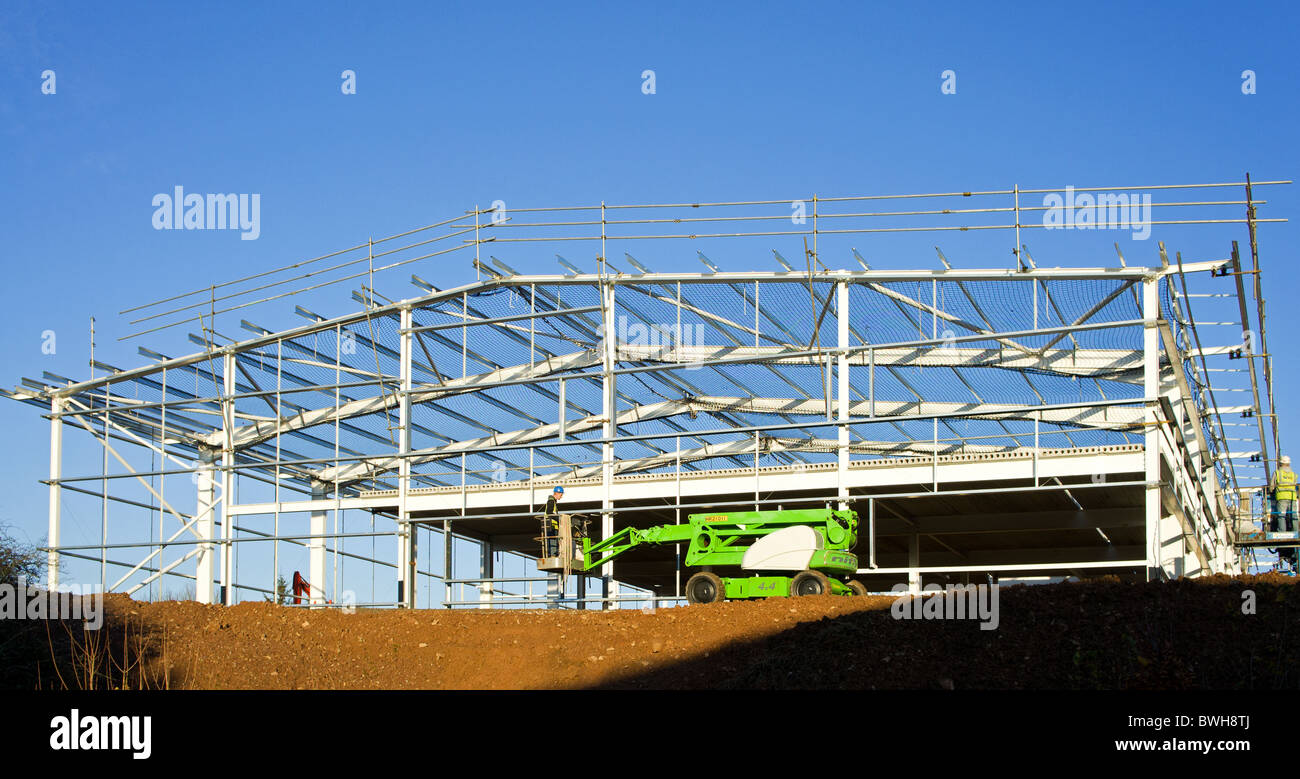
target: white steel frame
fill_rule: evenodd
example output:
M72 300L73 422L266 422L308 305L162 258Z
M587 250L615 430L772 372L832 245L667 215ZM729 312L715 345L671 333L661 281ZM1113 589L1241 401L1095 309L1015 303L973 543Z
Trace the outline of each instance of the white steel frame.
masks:
M759 208L791 201L599 207L599 220L515 222L518 214L594 213L595 208L517 209L511 218L485 223L483 209L416 230L296 264L292 268L336 257L343 277L304 288L263 294L295 279L261 282L276 270L198 291L128 310L153 333L191 320L153 325L166 315L196 316L203 350L175 360L143 348L150 364L78 382L47 374L6 394L49 410L49 584L57 587L61 555L127 569L111 586L134 592L168 575L193 581L197 601L235 603L242 592L266 595L274 590L238 581L235 550L247 542L296 543L309 548L310 606L337 602L342 559L396 569L396 598L374 603L414 608L420 600L420 528L442 528L444 605L535 603L530 577L496 577L495 554L517 550L480 530L484 521L530 517L552 484L564 483L572 500L596 507L605 536L629 502L659 497L676 518L725 494L742 506L780 505L801 488L812 502L863 503L869 543L862 574L906 574L913 588L928 574L1144 569L1152 577L1242 570L1245 558L1234 549L1243 494L1267 482L1278 445L1255 230L1256 202L1247 183L1246 201L1165 201L1163 208L1245 206L1248 217L1153 221L1154 225L1248 224L1252 265L1247 269L1235 244L1226 258L1175 264L1160 242L1157 266L1039 268L1017 242L1015 268L952 269L891 270L830 270L817 254L818 239L835 234L960 229L953 226L822 228L823 219L851 225L882 216L1014 214L1015 224L967 225L961 229L1022 230L1020 196L1050 189L939 193L894 198L1016 197L1012 207L826 213L826 204L889 198L815 198L809 229L705 233L609 233L611 226L650 231L696 221L765 226L768 215L607 219L620 209ZM919 530L912 535L907 566L876 566L875 530L879 500L979 493L961 485L995 477L1029 482L989 491L1065 492L1128 486L1142 489L1143 552L1122 558L921 565ZM651 273L628 254L637 272L624 272L607 260L607 241L811 236L806 273L776 255L782 271L719 272L683 273ZM275 333L242 321L255 336L235 342L216 333L216 316L362 276L361 311L327 320L298 307L310 323ZM490 243L601 240L597 273L521 274L479 252ZM442 291L413 276L424 295L377 303L374 273L457 250L474 252L479 281ZM106 528L100 545L65 545L60 532L64 490L101 498ZM1202 344L1192 297L1235 296L1245 343ZM90 434L126 471L73 477L64 473L64 426ZM927 337L872 342L854 328L866 305L888 306L931 327ZM1032 327L998 327L976 300L978 290L1032 287ZM1020 375L1038 402L986 402L966 378L983 369ZM158 537L108 542L108 503L123 503L157 516ZM1106 281L1108 291L1067 322L1053 293L1065 283ZM1034 376L1092 380L1103 397L1072 403L1049 400ZM1244 358L1250 399L1220 403L1214 394L1231 391L1208 365L1226 358ZM478 578L454 576L453 532L481 546ZM392 563L345 550L346 539L392 538L398 550ZM347 510L389 517L392 529L348 534L339 522ZM677 324L675 341L642 344L619 336L629 319L649 334L657 324ZM1079 347L1079 337L1141 331L1139 348ZM455 409L467 397L523 424L503 429ZM554 404L550 419L493 397L506 389ZM179 475L195 482L193 512L177 510L165 489ZM443 435L420 420L429 408L482 435ZM624 600L613 561L601 568L600 604ZM933 367L950 379L916 390L898 371ZM968 321L940 301L940 290L960 291L982 321ZM1190 293L1187 278L1232 277L1228 292ZM160 459L161 468L136 470L118 449L127 444ZM442 235L376 254L376 245L441 226ZM737 296L753 324L699 302ZM694 372L742 391L729 395L695 392ZM238 500L237 481L269 485L270 500ZM480 310L490 294L527 303L507 314ZM811 304L803 323L781 306L805 288ZM1002 433L965 436L956 427L971 420L1001 424ZM682 343L684 319L708 329L709 343ZM282 533L281 515L307 514L307 533ZM151 497L146 505L114 488L125 481L143 485ZM497 362L487 350L525 347L528 359ZM1070 431L1110 435L1109 444L1077 446ZM913 393L910 399L876 391L886 376ZM275 517L271 534L236 523L262 515ZM107 559L110 550L148 550L137 563ZM368 271L352 274L348 253L365 247ZM1128 396L1105 398L1102 380L1135 388ZM819 388L790 378L803 368L820 372ZM727 372L743 368L764 379L750 386ZM1104 313L1131 300L1137 310L1119 319ZM524 582L530 594L511 598L501 585ZM1040 302L1056 311L1057 325L1039 322ZM834 343L821 343L822 322L833 319ZM474 586L477 599L453 596L453 585ZM587 388L599 390L599 410L584 405ZM554 232L599 226L600 236ZM496 463L492 480L470 463ZM1229 432L1233 415L1257 421ZM1106 475L1137 473L1139 478L1107 483ZM356 345L362 356L344 360L345 344ZM319 349L321 335L334 342L334 355ZM888 426L901 435L863 438ZM905 432L928 424L928 439ZM672 595L680 596L680 553ZM429 243L463 241L429 253ZM163 539L166 518L178 529ZM445 361L458 356L459 376Z

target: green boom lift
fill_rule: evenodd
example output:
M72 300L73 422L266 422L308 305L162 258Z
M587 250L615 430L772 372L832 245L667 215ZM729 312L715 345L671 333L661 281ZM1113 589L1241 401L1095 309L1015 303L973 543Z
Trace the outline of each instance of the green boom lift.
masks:
M628 527L595 544L587 537L582 538L582 560L572 559L571 570L588 573L640 546L689 542L685 566L705 569L692 575L686 585L686 598L692 605L723 600L825 594L864 595L868 592L861 582L848 578L857 572L858 558L851 551L857 543L858 520L855 511L824 508L691 514L685 524L661 525L643 529ZM713 572L714 568L738 571L740 575L723 577Z

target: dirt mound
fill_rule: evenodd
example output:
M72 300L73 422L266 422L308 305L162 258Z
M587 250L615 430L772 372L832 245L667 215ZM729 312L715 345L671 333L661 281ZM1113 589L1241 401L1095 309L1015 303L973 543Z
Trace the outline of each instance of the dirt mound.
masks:
M0 622L6 687L83 687L88 686L246 689L567 688L1160 688L1298 688L1300 676L1289 661L1300 648L1300 605L1293 578L1263 576L1142 584L1104 580L1073 584L1000 588L997 629L981 630L978 620L899 620L891 612L892 597L809 597L666 609L599 612L498 610L358 611L354 614L249 603L229 608L185 602L139 603L122 596L108 596L106 628L95 639L100 659L90 663L82 631L54 623L47 636L45 625ZM1242 613L1245 591L1253 592L1255 614Z

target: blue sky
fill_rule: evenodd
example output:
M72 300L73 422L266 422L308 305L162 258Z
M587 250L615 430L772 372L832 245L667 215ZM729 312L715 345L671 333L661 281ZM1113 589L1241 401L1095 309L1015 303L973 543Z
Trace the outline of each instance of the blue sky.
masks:
M478 4L232 3L209 6L6 2L0 10L0 249L6 282L0 290L0 381L9 387L44 370L86 378L89 316L97 316L101 359L124 367L141 364L118 311L127 306L408 229L499 198L522 205L784 198L792 193L871 194L967 189L1179 183L1294 178L1300 78L1294 46L1300 11L1289 3L893 4ZM29 406L1 403L0 518L39 542L44 537L47 426ZM261 236L245 242L234 232L153 230L151 198L180 184L192 192L247 192L261 195ZM1261 246L1279 399L1296 383L1295 309L1287 299L1297 231L1294 223L1262 227ZM879 258L883 268L933 264L932 237ZM473 279L469 264L458 261L413 269L442 288ZM1294 186L1268 190L1268 216L1300 217ZM1183 247L1199 259L1220 255L1241 227ZM522 271L556 271L550 251L509 258ZM700 268L691 253L656 258L655 269ZM958 266L997 266L1008 257L954 253ZM320 305L327 316L355 309L342 289ZM146 344L173 354L194 350L165 336ZM940 72L957 73L957 94L940 94ZM1256 71L1257 94L1242 95L1242 70ZM357 73L356 95L339 90L344 68ZM42 70L56 71L56 94L41 94ZM42 354L41 333L57 332L57 354ZM641 73L655 70L656 94L643 95ZM1058 257L1047 264L1103 264L1084 257ZM1153 247L1130 262L1153 264ZM1296 423L1283 417L1283 440Z

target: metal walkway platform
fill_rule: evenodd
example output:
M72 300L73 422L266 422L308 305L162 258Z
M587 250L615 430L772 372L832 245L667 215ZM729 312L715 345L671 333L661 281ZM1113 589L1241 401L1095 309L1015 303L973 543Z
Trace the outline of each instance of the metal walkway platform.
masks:
M1236 546L1246 548L1287 548L1300 547L1300 532L1295 531L1287 532L1258 532L1253 534L1241 536L1236 542Z

